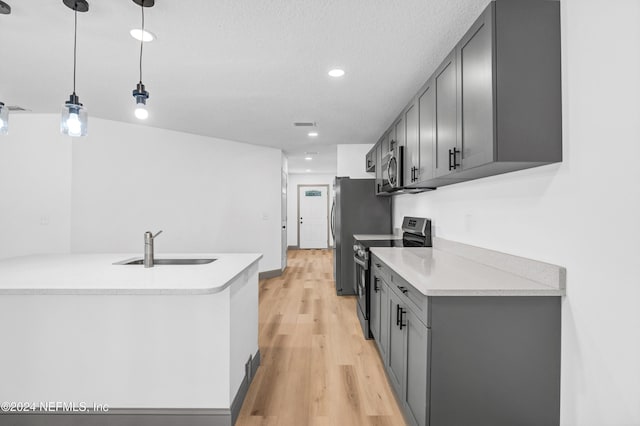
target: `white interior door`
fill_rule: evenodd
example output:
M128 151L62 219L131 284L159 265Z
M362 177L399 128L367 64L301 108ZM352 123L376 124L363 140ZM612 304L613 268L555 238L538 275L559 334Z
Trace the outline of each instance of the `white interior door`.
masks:
M298 188L298 198L299 204L298 208L299 236L299 247L304 249L315 248L328 248L328 186L304 186L300 185Z
M287 173L283 170L281 174L281 242L281 268L283 272L287 265L287 249L288 247L287 240L287 184L288 178Z

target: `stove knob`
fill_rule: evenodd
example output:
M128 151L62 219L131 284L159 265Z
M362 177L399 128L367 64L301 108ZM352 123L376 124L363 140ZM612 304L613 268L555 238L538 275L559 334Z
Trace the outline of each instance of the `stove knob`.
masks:
M359 249L360 251L360 246L358 244L354 244L353 247L353 251L356 253L358 253Z
M361 249L360 248L357 252L358 257L363 258L365 257L365 250Z

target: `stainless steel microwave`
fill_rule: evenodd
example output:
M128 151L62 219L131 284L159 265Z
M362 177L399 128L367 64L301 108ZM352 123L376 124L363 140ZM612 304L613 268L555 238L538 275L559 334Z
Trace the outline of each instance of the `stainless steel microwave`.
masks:
M382 183L381 192L393 192L402 189L403 185L404 146L396 146L388 152L383 154L381 163L382 171Z

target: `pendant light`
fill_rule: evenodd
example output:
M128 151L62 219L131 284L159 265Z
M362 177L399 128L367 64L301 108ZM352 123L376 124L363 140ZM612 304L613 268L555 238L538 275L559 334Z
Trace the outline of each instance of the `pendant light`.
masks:
M142 81L142 66L143 54L144 38L141 36L140 43L139 70L139 81L132 93L136 101L136 107L134 113L136 117L141 120L144 120L148 118L148 111L146 107L146 102L149 97L149 92L145 90L145 87ZM144 21L144 8L154 6L155 0L133 0L134 3L140 6L141 10L141 34L144 34L145 30Z
M8 115L9 110L2 101L1 103L0 101L0 135L4 135L8 134L8 125L9 113Z
M89 8L87 0L62 0L65 5L74 11L74 54L73 77L73 92L63 106L60 129L61 133L73 137L87 136L88 118L87 111L80 102L75 90L76 86L76 63L77 41L77 12L87 12Z
M4 14L6 15L11 14L11 9L10 5L0 0L0 14Z

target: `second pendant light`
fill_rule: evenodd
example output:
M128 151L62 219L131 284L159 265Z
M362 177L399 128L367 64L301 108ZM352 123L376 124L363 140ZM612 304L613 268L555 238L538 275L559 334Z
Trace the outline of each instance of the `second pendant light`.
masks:
M146 107L146 102L149 97L149 92L145 90L145 87L142 81L142 70L143 50L144 42L141 37L140 44L139 69L139 82L133 91L133 95L136 100L135 116L139 119L143 120L148 118L148 111ZM136 4L140 6L141 10L141 31L143 34L145 30L144 11L144 7L152 7L156 1L152 0L131 0Z

